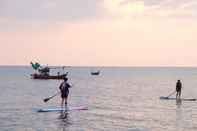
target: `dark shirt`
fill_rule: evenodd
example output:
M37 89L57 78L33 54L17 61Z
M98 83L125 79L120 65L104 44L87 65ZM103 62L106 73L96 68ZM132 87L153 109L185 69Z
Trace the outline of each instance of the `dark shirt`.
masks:
M69 89L71 86L66 82L62 82L60 85L59 89L60 89L62 95L64 95L68 94L69 90Z

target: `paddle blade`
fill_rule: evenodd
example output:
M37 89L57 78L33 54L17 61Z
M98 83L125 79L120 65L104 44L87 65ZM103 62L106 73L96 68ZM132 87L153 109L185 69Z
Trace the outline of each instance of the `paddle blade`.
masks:
M61 92L57 92L56 94L50 97L44 99L43 101L46 102L48 101L59 94Z
M46 98L42 101L47 102L51 99L50 98Z

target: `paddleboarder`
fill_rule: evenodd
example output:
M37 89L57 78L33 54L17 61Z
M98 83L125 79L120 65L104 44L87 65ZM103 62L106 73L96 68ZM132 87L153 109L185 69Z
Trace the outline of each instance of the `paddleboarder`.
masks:
M180 98L178 99L180 99L181 95L181 92L182 84L180 80L177 80L176 87L176 99Z
M65 103L65 109L67 106L67 100L69 93L69 88L71 87L69 83L68 82L67 83L68 79L69 78L65 77L63 82L61 83L59 87L61 94L61 99L62 97L61 104L62 109L63 107L64 101Z

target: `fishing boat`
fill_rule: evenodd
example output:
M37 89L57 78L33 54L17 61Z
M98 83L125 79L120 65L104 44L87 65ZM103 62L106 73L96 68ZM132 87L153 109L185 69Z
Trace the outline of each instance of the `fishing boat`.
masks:
M67 76L68 72L60 74L60 72L57 72L57 75L51 75L50 73L50 69L54 69L61 68L64 70L65 67L47 67L49 66L44 67L40 66L40 65L39 63L35 63L31 62L31 64L34 70L36 70L36 73L31 74L31 78L34 79L46 79L44 80L49 79L63 79Z

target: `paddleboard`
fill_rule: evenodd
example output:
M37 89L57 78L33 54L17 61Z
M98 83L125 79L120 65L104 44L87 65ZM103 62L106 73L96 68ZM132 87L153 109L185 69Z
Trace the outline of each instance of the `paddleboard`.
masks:
M182 101L196 101L196 99L195 98L181 98L180 100L182 100ZM176 100L176 98L164 97L164 96L162 96L160 97L161 100ZM178 100L179 100L179 99Z
M81 110L87 110L89 109L85 106L80 106L78 107L67 107L66 109L64 108L52 107L54 108L47 108L37 109L37 112L57 112L68 111Z

